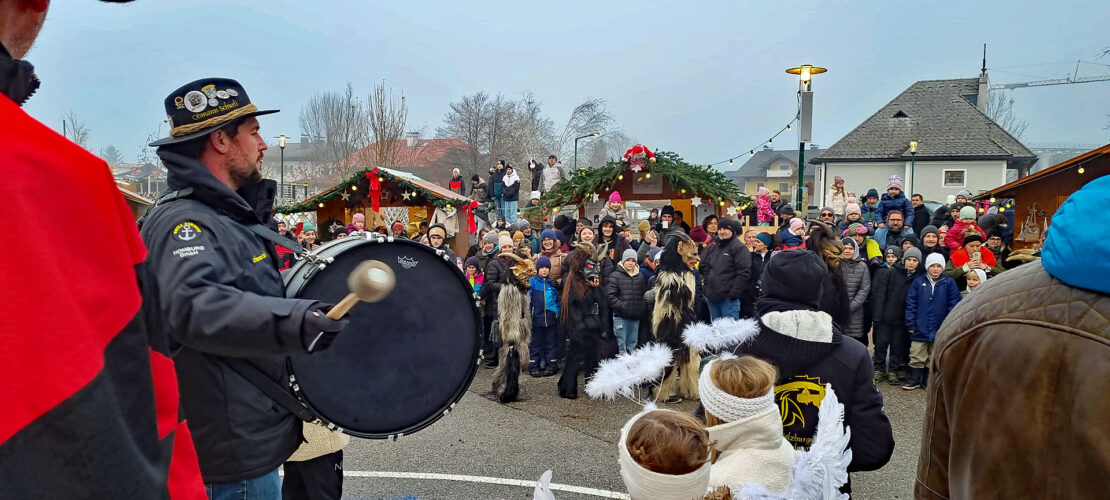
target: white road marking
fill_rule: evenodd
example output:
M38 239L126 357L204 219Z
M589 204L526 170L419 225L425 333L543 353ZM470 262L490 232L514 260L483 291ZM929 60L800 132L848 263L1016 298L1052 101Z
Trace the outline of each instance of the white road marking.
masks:
M530 488L535 488L538 481L480 476L451 474L404 472L380 471L358 471L344 470L344 477L409 479L432 480L442 480L492 484ZM605 498L629 500L629 494L605 490L555 483L549 485L551 490L575 493Z

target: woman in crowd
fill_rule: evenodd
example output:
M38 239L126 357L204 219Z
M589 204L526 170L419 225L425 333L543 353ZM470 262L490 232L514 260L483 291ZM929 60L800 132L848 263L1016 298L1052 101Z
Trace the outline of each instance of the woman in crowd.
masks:
M853 238L846 237L841 240L844 246L839 268L843 275L849 302L849 318L847 324L842 325L845 334L867 346L867 333L864 328L864 306L869 296L871 281L868 266L859 256L860 252L856 242Z

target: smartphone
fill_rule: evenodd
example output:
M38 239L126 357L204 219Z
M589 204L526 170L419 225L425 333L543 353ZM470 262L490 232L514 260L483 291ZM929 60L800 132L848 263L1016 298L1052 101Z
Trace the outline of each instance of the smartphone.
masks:
M977 261L981 261L982 259L981 254L982 256L981 252L978 251L973 253L973 259Z
M669 222L667 221L661 221L661 225L662 229L668 229L669 227Z

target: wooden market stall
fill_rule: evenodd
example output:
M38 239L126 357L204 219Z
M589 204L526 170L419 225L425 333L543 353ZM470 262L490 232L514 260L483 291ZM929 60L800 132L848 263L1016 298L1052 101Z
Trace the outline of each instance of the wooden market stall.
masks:
M701 167L687 163L675 153L658 151L655 162L645 162L642 168L636 168L628 162L612 161L603 166L590 169L582 168L570 173L570 177L556 184L552 190L544 194L541 201L544 207L555 207L560 208L570 205L577 207L579 217L587 217L588 207L602 207L612 191L618 191L623 201L665 201L683 213L684 220L692 227L700 223L699 215L713 214L718 216L727 213L734 217L738 209L748 203L749 199L741 194L739 188L721 172L711 167Z
M141 195L130 189L121 185L117 181L117 186L124 197L135 218L137 219L143 216L149 208L153 205L154 201Z
M383 167L378 167L371 169L362 169L338 184L296 205L277 207L274 212L285 214L315 212L318 232L325 241L332 239L332 231L337 227L350 225L356 212L365 214L368 229L388 228L396 221L401 221L410 235L416 233L419 222L443 223L447 230L449 244L458 255L464 255L468 249L468 214L472 209L473 200L443 187L403 172Z
M1012 211L1014 235L1013 247L1017 249L1033 247L1037 242L1037 236L1044 233L1051 224L1052 216L1069 196L1093 180L1106 175L1110 175L1110 144L1108 144L1017 180L979 194L975 196L975 200L1011 200L1001 205L1000 210ZM1021 237L1024 227L1029 224L1033 224L1038 234L1025 238L1032 241L1027 241Z

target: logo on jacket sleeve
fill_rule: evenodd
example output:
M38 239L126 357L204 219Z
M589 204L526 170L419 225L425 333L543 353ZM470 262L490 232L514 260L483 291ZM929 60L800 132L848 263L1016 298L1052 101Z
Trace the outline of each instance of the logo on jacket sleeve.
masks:
M187 242L195 239L201 232L200 226L192 222L184 222L175 226L171 234L179 240Z

